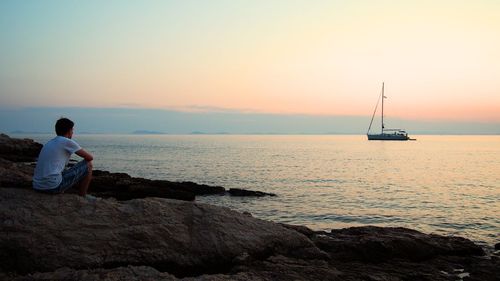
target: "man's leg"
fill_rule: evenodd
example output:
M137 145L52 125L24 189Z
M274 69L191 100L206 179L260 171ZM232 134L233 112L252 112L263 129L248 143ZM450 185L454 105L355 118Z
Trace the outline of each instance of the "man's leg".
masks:
M87 194L88 188L90 184L92 177L92 172L93 166L91 161L87 162L87 167L88 171L84 178L77 184L77 186L79 190L79 194L80 196L84 196Z
M92 171L92 163L86 162L88 161L83 160L74 165L70 168L62 172L62 181L57 190L61 193L72 187L78 188L78 193L82 196L86 195L87 190L90 182Z

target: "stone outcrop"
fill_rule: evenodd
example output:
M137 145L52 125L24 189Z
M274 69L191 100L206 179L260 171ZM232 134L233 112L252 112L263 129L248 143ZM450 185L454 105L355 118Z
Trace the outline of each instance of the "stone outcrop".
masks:
M213 274L194 277L185 277L181 279L184 281L194 281L198 280L209 281L233 281L266 280L270 281L281 280L342 280L341 275L338 271L328 268L327 264L320 265L313 267L309 264L302 262L294 262L284 263L284 259L277 258L262 266L259 271L253 271L239 272L232 274ZM41 273L37 273L21 277L11 278L16 281L53 280L58 280L65 281L69 280L78 281L116 281L142 281L146 280L163 281L181 280L168 273L159 271L154 268L146 266L130 266L107 269L73 270L69 268L60 269L54 272Z
M36 142L31 139L21 139L11 138L7 135L3 134L0 134L0 158L1 158L16 162L32 162L36 160L42 147L42 145Z
M252 196L257 197L272 196L276 196L276 194L272 193L264 193L266 192L248 190L235 188L230 188L228 192L231 196Z
M75 270L67 267L59 269L53 272L37 273L31 275L15 278L15 277L8 278L14 280L19 281L48 280L62 280L67 281L71 280L74 281L78 280L83 281L97 281L101 280L112 281L121 281L125 280L130 281L141 281L148 280L169 281L178 280L176 277L170 274L161 272L151 267L143 266L129 266L127 267L120 267L109 269L102 269L102 268L87 270ZM8 279L7 275L5 279Z
M474 255L481 256L485 254L484 250L469 240L461 237L447 237L436 235L428 235L411 229L384 227L369 226L365 227L355 227L343 229L333 230L329 233L325 233L322 235L317 235L312 239L318 247L328 253L337 260L352 261L380 262L395 259L403 259L411 261L421 261L430 259L439 256L467 256Z
M244 259L264 258L272 254L278 254L295 257L324 259L328 256L319 250L308 238L301 234L273 223L256 219L225 208L202 204L166 199L133 200L122 203L111 200L99 200L91 203L79 196L68 194L56 196L38 193L31 190L0 188L0 267L4 272L9 270L23 273L53 271L63 267L69 267L75 269L116 267L125 265L153 265L155 268L182 276L198 274L202 272L227 272L234 264L235 260L244 256Z
M196 196L203 195L225 195L226 191L224 187L218 186L212 186L190 182L174 182L163 180L152 180L141 178L132 177L124 173L111 173L106 171L94 170L93 173L94 178L91 183L90 189L92 193L100 197L107 198L112 197L121 200L127 200L151 197L167 198L190 201L194 200ZM275 196L275 194L249 190L231 188L227 193L233 196L248 196L252 197Z
M124 173L111 173L106 171L94 170L93 173L94 178L91 183L90 190L99 197L107 198L112 197L121 200L127 200L139 198L155 197L176 199L190 201L194 200L196 196L203 195L225 195L226 191L224 187L218 186L211 186L203 184L199 184L192 182L174 182L163 180L152 180L141 178L132 177ZM233 196L250 196L255 197L272 196L276 196L275 194L249 190L231 188L227 193Z
M465 238L430 235L403 228L358 227L324 232L313 231L305 227L281 224L261 220L221 207L169 199L151 198L121 201L106 198L91 202L74 194L48 195L20 188L0 188L0 279L32 280L176 280L181 277L185 280L456 280L462 274L468 274L471 280L495 280L494 270L500 266L499 259L476 258L485 253L476 245Z
M32 185L32 178L34 166L33 164L18 162L14 162L1 158L0 159L0 187L21 187L30 188Z
M196 195L205 194L215 194L224 193L224 187L212 187L204 185L200 185L193 183L180 183L161 180L151 180L140 178L135 178L123 173L112 173L105 171L93 170L93 179L90 186L91 192L99 197L108 198L112 197L121 200L128 200L140 198L154 197L175 199L189 201L193 201Z

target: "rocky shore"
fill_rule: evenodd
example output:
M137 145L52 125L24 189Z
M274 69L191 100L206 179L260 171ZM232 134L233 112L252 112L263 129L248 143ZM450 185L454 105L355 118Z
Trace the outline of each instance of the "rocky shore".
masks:
M275 194L251 190L235 189L226 190L223 186L212 186L190 182L174 182L163 180L154 180L132 177L125 173L113 173L106 171L94 170L91 185L89 189L92 194L102 198L114 198L121 201L135 199L151 197L166 198L189 201L193 201L197 195L246 196L253 196L257 197L268 196L275 196ZM30 139L14 139L4 134L0 134L0 187L23 187L30 188L32 184L32 177L36 159L43 144L37 143Z
M223 187L216 187L187 182L181 183L134 178L126 174L95 171L95 179L91 187L92 193L102 199L90 201L74 194L50 195L34 192L31 188L31 173L40 145L28 140L18 140L2 135L0 139L0 280L283 280L499 280L500 259L494 254L486 254L484 249L465 238L426 234L406 228L385 228L369 226L317 232L305 227L282 224L262 220L229 209L196 202L195 197L201 194L229 194ZM239 190L234 194L255 196L268 194L251 194Z

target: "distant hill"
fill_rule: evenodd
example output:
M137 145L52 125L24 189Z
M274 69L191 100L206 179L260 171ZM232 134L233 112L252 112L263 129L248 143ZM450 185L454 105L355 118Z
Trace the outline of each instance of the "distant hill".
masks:
M8 133L13 134L51 134L52 132L33 131L13 130L15 131L11 131Z
M232 133L224 132L208 132L198 131L194 131L189 134L194 135L229 135Z
M135 130L137 131L133 131L132 134L141 135L152 134L157 135L166 134L168 133L158 131L142 130Z

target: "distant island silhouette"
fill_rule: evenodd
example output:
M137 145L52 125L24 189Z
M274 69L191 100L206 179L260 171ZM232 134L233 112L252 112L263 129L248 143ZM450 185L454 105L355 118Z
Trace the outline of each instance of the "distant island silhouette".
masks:
M156 135L167 134L167 133L159 131L142 130L136 130L132 132L132 134L139 135L153 134Z

